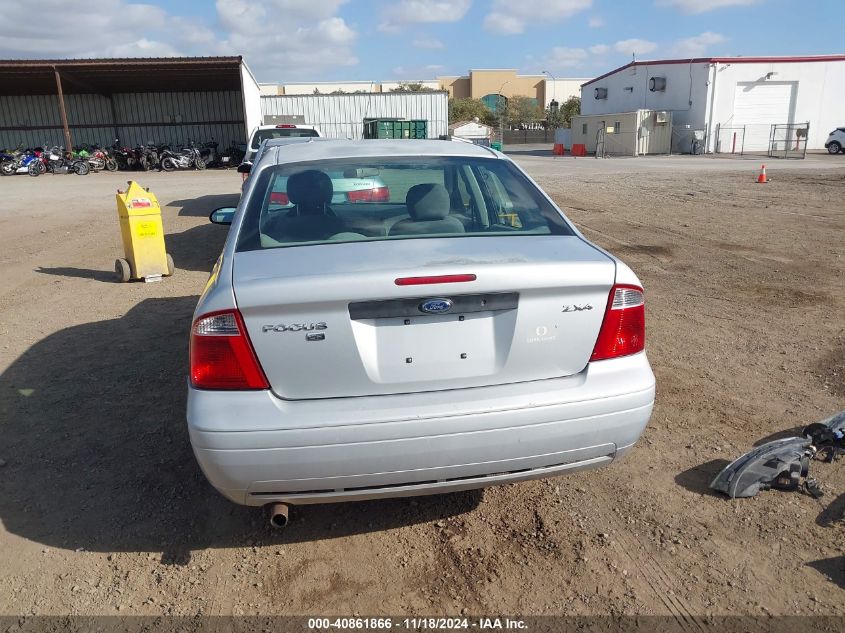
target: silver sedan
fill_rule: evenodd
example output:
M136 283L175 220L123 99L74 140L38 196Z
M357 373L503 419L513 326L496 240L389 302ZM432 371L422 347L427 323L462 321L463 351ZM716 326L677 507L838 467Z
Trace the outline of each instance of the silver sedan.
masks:
M630 450L650 420L656 384L645 353L644 294L639 280L625 264L585 239L537 184L506 156L486 148L449 141L320 141L268 149L253 169L238 207L214 210L211 221L231 225L226 244L197 307L191 332L187 420L195 454L210 483L233 502L255 506L274 504L273 524L284 524L288 505L442 493L557 475L607 465ZM333 189L338 175L378 182L378 194L339 197Z

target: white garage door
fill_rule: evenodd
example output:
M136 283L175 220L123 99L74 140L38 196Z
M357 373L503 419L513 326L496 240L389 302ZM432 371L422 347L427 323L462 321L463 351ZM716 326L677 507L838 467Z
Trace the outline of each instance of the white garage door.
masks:
M737 83L735 91L733 126L746 126L745 135L744 151L767 151L771 124L779 124L792 123L794 95L797 87L797 82L765 83L750 83Z

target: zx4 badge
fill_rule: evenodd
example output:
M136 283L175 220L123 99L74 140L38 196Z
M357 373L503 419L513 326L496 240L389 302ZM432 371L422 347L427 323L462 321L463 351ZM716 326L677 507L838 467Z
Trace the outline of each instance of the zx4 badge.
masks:
M587 304L581 305L574 304L570 305L564 305L562 311L563 313L572 312L588 311L593 309L593 306L591 304Z

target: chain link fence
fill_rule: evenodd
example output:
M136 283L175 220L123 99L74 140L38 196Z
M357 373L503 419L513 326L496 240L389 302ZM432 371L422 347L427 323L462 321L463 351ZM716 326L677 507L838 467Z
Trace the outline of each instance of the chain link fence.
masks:
M771 126L769 143L768 156L775 158L798 158L802 159L806 156L809 127L809 122L797 124L775 124Z
M725 154L737 154L741 156L745 153L746 125L736 126L724 126L720 124L716 127L714 143L714 153Z

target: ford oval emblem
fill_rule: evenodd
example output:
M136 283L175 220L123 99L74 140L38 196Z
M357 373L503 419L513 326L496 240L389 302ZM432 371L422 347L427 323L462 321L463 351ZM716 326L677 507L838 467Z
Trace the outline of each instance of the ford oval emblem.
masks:
M451 300L443 298L436 298L424 301L419 307L420 311L427 313L444 313L450 311L453 305Z

